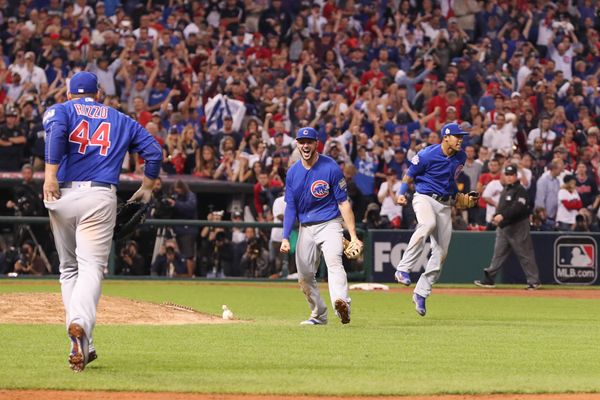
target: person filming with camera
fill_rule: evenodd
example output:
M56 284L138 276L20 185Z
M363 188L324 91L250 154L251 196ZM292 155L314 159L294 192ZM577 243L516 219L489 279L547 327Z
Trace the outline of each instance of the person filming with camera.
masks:
M181 180L177 180L172 187L171 195L164 200L166 205L172 209L172 219L196 220L198 218L197 211L197 201L195 193L191 191L186 183ZM192 277L195 275L196 245L196 238L198 234L198 228L194 226L182 225L178 225L173 228L180 253L186 260L187 276Z
M262 246L258 238L252 238L248 240L246 251L242 257L241 262L241 268L246 277L253 277L255 278L266 277L270 276L269 254L267 250Z
M39 247L34 245L33 241L26 240L21 247L18 258L14 265L14 273L19 274L38 275L42 275L46 272L46 267L43 261L39 255Z
M116 273L118 275L147 275L144 260L138 252L138 244L135 240L130 240L123 246L120 252L120 256Z

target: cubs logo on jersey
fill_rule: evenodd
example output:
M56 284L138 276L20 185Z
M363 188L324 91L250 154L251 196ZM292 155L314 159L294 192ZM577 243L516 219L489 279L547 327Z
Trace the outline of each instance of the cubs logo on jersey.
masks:
M320 199L327 197L330 191L330 187L328 183L326 181L322 180L318 180L314 182L313 182L310 187L311 193L315 198Z

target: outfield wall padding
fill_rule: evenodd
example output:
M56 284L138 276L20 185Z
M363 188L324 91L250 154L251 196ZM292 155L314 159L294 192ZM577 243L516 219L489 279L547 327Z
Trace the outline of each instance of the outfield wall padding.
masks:
M532 236L536 261L540 271L540 280L544 284L585 285L600 284L597 279L599 262L598 249L600 234L596 233L554 232L533 232ZM493 252L495 240L495 232L470 232L454 231L448 255L443 267L439 283L470 283L483 277L483 269L489 265ZM369 273L369 280L376 282L394 282L395 267L400 260L413 232L406 230L369 230L365 260ZM497 283L525 283L525 278L514 252L504 264L501 273L497 278ZM428 240L417 265L410 275L416 280L426 264L430 254L430 244Z

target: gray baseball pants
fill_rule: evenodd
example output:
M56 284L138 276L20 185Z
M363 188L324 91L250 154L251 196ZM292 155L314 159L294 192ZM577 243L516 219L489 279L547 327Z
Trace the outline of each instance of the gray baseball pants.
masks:
M425 270L421 275L413 292L427 298L431 293L432 285L437 282L444 262L447 255L452 233L451 206L443 204L429 196L415 193L412 204L418 223L417 227L411 238L400 262L397 267L398 271L409 272L418 264L424 248L427 237L430 237L432 254L427 263Z
M343 231L341 217L321 223L305 225L301 223L296 249L296 260L299 284L308 302L311 312L311 317L322 322L327 322L327 307L320 294L317 284L316 278L322 254L324 257L328 273L328 282L331 302L333 306L335 300L341 298L349 304L351 300L348 296L348 288L347 277L342 262L343 245L342 241Z
M96 319L96 310L101 292L101 282L104 268L107 264L111 245L116 217L116 190L102 187L77 187L74 183L73 188L61 189L61 198L52 202L44 202L49 212L50 222L60 262L60 277L61 289L66 318L66 328L72 323L80 324L91 343Z

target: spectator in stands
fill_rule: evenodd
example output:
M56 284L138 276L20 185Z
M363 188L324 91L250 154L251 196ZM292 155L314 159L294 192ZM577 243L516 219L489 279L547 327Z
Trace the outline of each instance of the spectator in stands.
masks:
M258 176L258 181L254 186L253 193L254 191L254 205L257 217L259 221L263 221L265 218L265 213L271 210L274 200L283 187L283 183L279 180L270 178L267 171L263 169Z
M481 195L481 197L486 204L485 221L487 226L487 230L494 230L495 228L493 222L494 215L496 214L496 209L498 205L503 188L504 182L504 178L501 174L498 179L494 179L487 184Z
M381 205L380 215L388 220L391 227L398 229L400 228L402 221L402 206L396 205L396 194L400 187L401 182L397 177L396 172L392 169L388 169L386 173L386 181L382 183L379 189L377 197L379 202Z
M480 225L484 225L488 222L489 218L485 218L489 215L493 215L486 211L487 207L489 203L484 200L482 195L486 188L489 183L494 180L499 180L501 176L500 171L501 166L498 159L494 158L489 161L487 166L489 172L482 173L479 178L477 185L477 190L482 196L478 203L478 211L473 222ZM490 193L498 192L495 190Z
M558 205L558 195L561 185L558 177L563 172L564 166L563 162L560 160L553 160L548 166L548 172L542 175L537 182L535 205L536 208L544 208L546 211L546 216L550 223L554 224L556 220Z
M576 217L579 211L582 207L582 201L576 189L577 178L573 175L568 174L563 179L564 184L561 187L558 193L558 205L556 219L557 225L557 229L561 231L571 231L575 228Z
M18 112L13 106L5 110L5 123L0 125L0 171L19 171L23 162L22 162L25 150L26 138L22 128L18 123Z
M169 131L163 149L163 157L162 168L165 173L170 174L183 174L185 167L185 159L184 154L181 148L181 144L180 135L175 127L172 127Z
M547 113L541 116L539 127L534 129L528 133L528 145L533 146L536 138L541 138L543 142L542 150L545 152L549 152L553 149L555 141L557 137L556 133L550 129L551 125L551 118Z
M598 188L595 180L592 171L588 171L587 166L583 163L578 163L577 166L575 175L576 181L576 188L578 192L582 202L582 207L586 208L593 205L594 201L598 195Z

